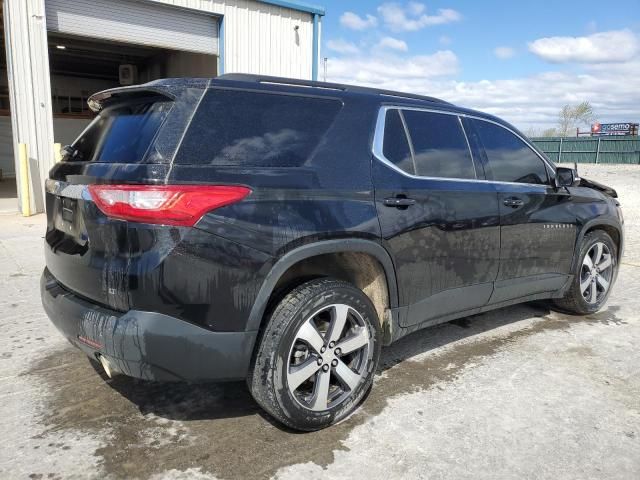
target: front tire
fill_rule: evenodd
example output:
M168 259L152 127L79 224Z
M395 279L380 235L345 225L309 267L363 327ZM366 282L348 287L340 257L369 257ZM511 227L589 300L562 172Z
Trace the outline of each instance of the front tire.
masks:
M311 431L324 428L341 420L354 411L370 389L379 358L381 331L375 308L364 293L347 282L326 278L306 282L293 290L282 299L270 316L257 350L248 381L253 397L266 411L283 424L296 430Z
M569 289L563 298L553 301L560 309L578 315L585 315L594 313L601 309L607 301L617 274L617 249L616 245L608 234L601 230L594 230L585 235L580 248L579 261L574 272L574 278Z

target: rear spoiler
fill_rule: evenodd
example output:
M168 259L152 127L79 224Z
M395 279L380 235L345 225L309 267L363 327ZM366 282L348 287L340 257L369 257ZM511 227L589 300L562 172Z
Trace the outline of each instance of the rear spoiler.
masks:
M145 84L125 87L119 87L102 91L94 94L90 96L87 103L89 107L93 112L97 113L110 103L117 101L130 96L137 96L147 94L154 94L163 96L174 101L184 89L206 89L209 85L212 79L196 78L173 78L156 80Z

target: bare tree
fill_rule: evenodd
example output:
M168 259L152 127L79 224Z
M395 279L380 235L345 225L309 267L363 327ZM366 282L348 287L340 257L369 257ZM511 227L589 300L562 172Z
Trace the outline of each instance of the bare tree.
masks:
M531 138L554 137L560 136L556 128L549 128L542 130L534 127L530 127L525 133L527 137Z
M589 102L585 101L575 105L568 105L563 106L559 113L558 132L557 132L559 136L566 137L578 126L584 124L588 124L594 120L595 116L593 108Z
M534 127L530 127L523 133L529 138L534 138L540 136L540 133L538 129Z

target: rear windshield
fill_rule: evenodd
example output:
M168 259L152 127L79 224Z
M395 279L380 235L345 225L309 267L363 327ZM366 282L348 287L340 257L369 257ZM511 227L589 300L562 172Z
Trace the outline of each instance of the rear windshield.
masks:
M334 99L215 89L207 92L200 105L186 134L175 162L181 164L228 165L285 167L301 165L311 156L342 107L342 102Z
M172 102L168 101L147 101L111 107L100 113L65 153L65 161L88 161L114 163L141 163L147 151L170 109Z

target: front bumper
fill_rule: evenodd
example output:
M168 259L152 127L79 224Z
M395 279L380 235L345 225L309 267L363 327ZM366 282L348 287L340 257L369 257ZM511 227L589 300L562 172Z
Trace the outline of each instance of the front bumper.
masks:
M62 287L46 268L41 278L41 295L44 308L51 321L72 344L94 359L104 356L116 371L131 377L157 381L211 381L239 380L246 378L257 332L214 332L164 314L131 310L125 313L109 310L82 299Z

